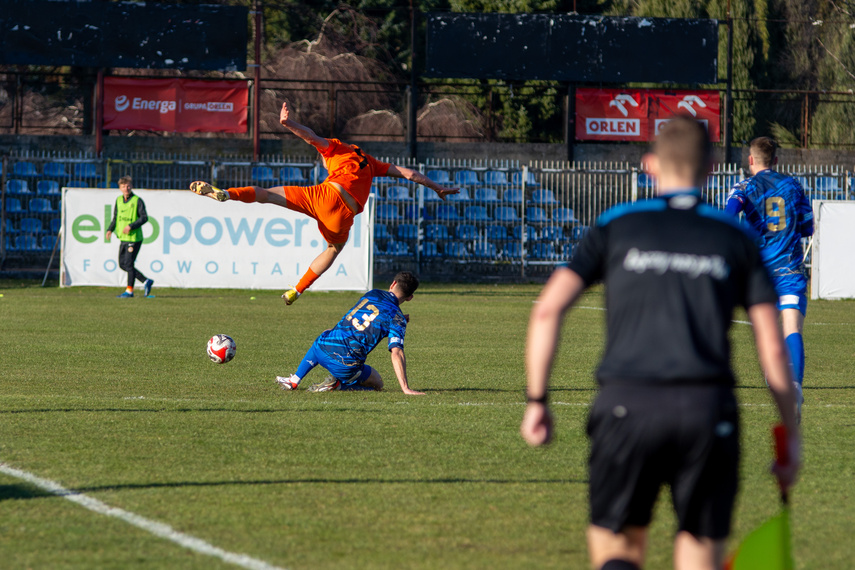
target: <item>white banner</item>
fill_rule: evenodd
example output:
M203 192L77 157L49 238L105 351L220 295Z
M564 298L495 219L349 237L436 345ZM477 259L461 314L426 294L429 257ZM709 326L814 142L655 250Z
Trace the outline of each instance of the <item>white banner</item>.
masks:
M855 216L855 201L831 201L813 200L815 231L812 244L811 263L811 299L834 299L855 298L855 257L852 253L852 244L855 244L855 225L851 224Z
M295 285L308 268L310 263L327 245L312 218L271 204L249 204L229 201L222 203L185 191L133 190L145 203L149 221L143 227L144 241L135 265L147 277L153 279L158 287L282 289ZM127 275L118 265L119 241L114 234L109 242L104 238L116 199L121 195L118 190L63 188L61 285L125 286ZM363 213L356 217L347 244L330 269L312 286L312 290L346 290L363 291L373 288L372 254L374 200L372 195Z

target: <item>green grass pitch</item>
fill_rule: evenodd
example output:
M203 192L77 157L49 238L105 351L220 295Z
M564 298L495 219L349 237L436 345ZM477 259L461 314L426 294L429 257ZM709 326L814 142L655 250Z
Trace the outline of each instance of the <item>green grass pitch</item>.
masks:
M384 345L368 359L388 383L383 393L288 393L276 387L274 376L291 373L316 334L329 327L358 299L358 293L311 293L286 308L275 291L155 289L156 298L115 299L118 290L103 288L42 288L31 282L0 281L0 462L206 541L216 547L289 569L418 568L588 568L584 532L587 523L586 416L596 389L592 377L603 342L602 289L587 293L567 320L551 389L558 438L549 448L529 449L517 434L523 406L525 332L538 285L424 285L404 308L411 316L406 345L411 386L428 394L411 398L400 393ZM855 566L855 415L855 301L810 302L805 332L807 360L804 418L805 460L801 480L791 495L796 568L847 569ZM223 560L194 552L111 517L96 513L0 472L0 568L231 568ZM774 481L768 471L775 410L754 357L750 326L735 323L732 333L743 429L742 483L730 547L779 509ZM662 493L651 532L648 568L670 568L674 524L667 493ZM231 334L238 344L236 359L227 365L213 365L205 354L205 341L215 333ZM303 384L321 381L326 375L317 368Z

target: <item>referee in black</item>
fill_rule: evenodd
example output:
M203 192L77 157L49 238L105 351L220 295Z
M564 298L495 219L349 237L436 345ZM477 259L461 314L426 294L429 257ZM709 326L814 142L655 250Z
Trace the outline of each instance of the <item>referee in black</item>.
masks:
M799 464L800 442L788 353L778 325L777 296L754 241L728 215L702 203L699 190L711 165L711 147L705 128L692 118L678 117L665 124L646 163L648 171L659 179L657 198L616 207L604 213L578 247L571 261L553 272L531 314L526 349L528 403L521 427L522 437L533 446L549 442L553 425L547 406L547 386L564 315L588 285L604 280L607 315L607 343L596 375L600 388L591 410L587 431L591 441L588 546L593 568L607 570L629 570L642 568L652 511L660 486L669 483L679 525L674 545L675 569L721 569L738 484L739 426L727 334L736 305L746 309L754 330L758 354L783 422L788 430L791 464L776 473L784 488L793 484Z

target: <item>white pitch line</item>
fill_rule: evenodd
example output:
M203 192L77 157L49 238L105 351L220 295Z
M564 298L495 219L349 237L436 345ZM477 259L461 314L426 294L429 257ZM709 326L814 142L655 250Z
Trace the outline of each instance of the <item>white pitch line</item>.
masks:
M117 518L161 538L166 539L192 551L218 558L225 562L251 570L283 570L264 561L253 558L247 555L229 552L208 543L201 539L182 533L167 525L119 508L112 507L96 499L76 491L67 489L55 482L12 467L0 461L0 472L25 481L45 491L78 504L96 513Z

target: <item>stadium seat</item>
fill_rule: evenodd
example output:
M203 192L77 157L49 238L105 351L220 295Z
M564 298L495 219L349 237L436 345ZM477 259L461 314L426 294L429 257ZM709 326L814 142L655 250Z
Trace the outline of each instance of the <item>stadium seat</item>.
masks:
M9 179L6 183L6 192L12 194L26 194L30 193L27 181L18 179Z
M496 252L496 248L494 244L489 242L477 242L473 247L472 253L473 257L482 258L493 259L497 257Z
M273 182L276 180L273 169L269 167L265 166L256 166L251 168L251 177L252 181L259 182Z
M10 219L0 221L4 230L4 232L7 236L13 234L18 233L18 230L14 226L14 225ZM6 243L11 243L10 241Z
M444 170L427 170L426 176L435 182L441 185L445 185L451 183L452 181L448 172Z
M491 225L486 228L485 235L487 239L496 241L508 239L508 232L506 226L498 225Z
M388 187L386 191L386 198L390 200L411 200L410 191L408 187L397 185Z
M563 240L565 236L564 235L563 227L559 226L547 226L542 229L540 237L542 240L553 241L553 242Z
M474 225L468 224L461 224L456 228L455 235L456 238L462 240L472 240L477 239L478 233L477 229Z
M526 187L537 187L541 185L537 182L533 172L528 171L528 175L526 179ZM521 186L523 178L521 171L517 171L512 174L511 181L512 185L517 186Z
M581 240L585 235L590 227L581 225L573 228L572 238L575 240Z
M519 188L511 188L505 192L504 197L504 201L511 204L522 204L524 200L523 190Z
M544 209L539 207L527 207L526 210L526 221L529 223L545 223L549 221Z
M552 217L553 221L557 223L561 223L565 224L570 223L577 221L574 216L573 210L569 208L557 208L552 212Z
M507 222L514 222L518 221L519 217L516 208L504 206L500 207L497 207L494 212L494 216L496 221Z
M33 234L38 234L42 232L42 223L40 219L34 218L22 218L19 223L19 229L20 233Z
M328 176L328 172L326 168L322 165L318 165L315 170L317 178L317 184L323 182Z
M68 182L65 186L69 188L87 188L91 187L91 185L84 181L78 180L73 180Z
M54 162L49 162L44 165L43 172L44 176L57 177L67 177L68 173L64 163Z
M435 258L440 256L437 243L435 242L423 242L421 245L420 253L422 257L427 258Z
M535 259L539 259L552 260L558 257L555 250L554 244L550 242L535 242L531 249L531 257Z
M396 229L396 235L398 239L416 239L418 236L418 229L417 225L413 224L399 224Z
M447 196L447 201L456 202L467 202L471 200L469 192L466 188L460 188L459 193L455 194L451 194Z
M392 237L389 232L386 224L378 223L374 223L374 240L381 239L388 239Z
M61 227L61 218L56 218L50 219L50 234L58 234Z
M525 241L531 241L536 240L536 231L534 227L526 225L525 228ZM523 226L517 225L512 229L512 235L515 240L520 240L522 235L523 229L522 231Z
M281 168L279 172L279 181L284 185L298 185L307 183L308 179L304 175L302 170L299 167L287 166Z
M13 165L12 174L18 176L34 177L39 175L38 171L33 163L24 161L25 162L17 162Z
M540 189L536 190L532 193L532 198L531 202L536 204L543 205L554 205L559 203L555 198L553 191L548 189Z
M373 183L386 186L387 185L392 185L404 183L408 181L389 176L384 176L380 177L375 177Z
M469 257L469 253L467 248L465 244L461 242L449 242L444 249L445 257L456 258L461 259Z
M16 198L6 198L6 214L21 213L26 212L26 210L22 208L21 201Z
M29 208L30 212L35 213L57 213L59 210L54 210L50 200L45 198L35 198L29 201Z
M476 172L471 170L460 170L455 173L454 181L456 185L457 184L468 186L475 186L481 183Z
M37 251L39 248L36 235L28 234L15 235L14 242L14 249L22 251Z
M640 171L638 174L637 181L638 187L648 189L655 188L654 179L649 175Z
M41 249L49 251L53 249L57 239L57 235L52 235L46 234L41 237L40 243Z
M520 242L516 241L512 241L504 244L501 251L501 257L505 259L520 259L522 256L522 248Z
M78 178L87 178L100 179L101 175L97 173L97 168L95 164L87 163L75 163L73 169L73 175Z
M433 240L446 240L450 238L447 226L440 224L427 224L425 227L425 238Z
M408 245L404 242L392 240L387 244L386 254L394 256L410 256L410 251Z
M486 207L482 206L467 206L464 210L464 219L468 221L483 222L490 221L491 219L487 211Z
M111 189L118 189L119 187L118 183L115 181L101 181L96 184L97 189L98 188Z
M484 184L487 184L499 186L506 186L510 185L510 181L508 180L507 173L503 171L488 171L484 173Z
M377 218L383 220L400 220L401 216L397 205L393 204L379 204L377 207Z
M405 205L404 218L411 220L417 220L419 217L419 210L417 204L412 203ZM426 220L432 220L433 216L429 213L426 207L422 207L421 212L421 219Z
M452 221L456 221L461 219L456 206L452 204L441 204L437 206L436 213L436 220Z
M423 187L419 187L419 191L423 193L424 198L423 198L425 202L438 202L442 201L438 194L433 190L429 188Z
M492 203L499 202L498 189L485 187L475 189L474 196L474 200L477 202Z
M44 195L56 195L60 194L59 183L53 180L40 180L37 184L37 194Z

